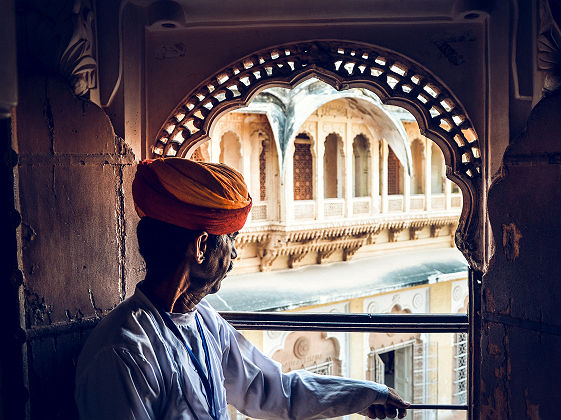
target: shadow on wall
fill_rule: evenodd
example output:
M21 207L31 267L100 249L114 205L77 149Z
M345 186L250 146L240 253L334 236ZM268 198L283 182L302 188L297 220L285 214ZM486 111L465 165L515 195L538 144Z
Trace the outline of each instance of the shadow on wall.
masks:
M95 105L75 97L66 83L59 79L44 77L30 78L21 77L20 82L20 100L15 117L18 153L19 210L21 214L21 257L23 275L27 368L31 419L77 419L73 396L75 366L81 347L96 321L130 294L143 274L143 263L137 252L135 213L130 190L135 170L135 160L131 151L121 139L115 136L111 123L104 111Z

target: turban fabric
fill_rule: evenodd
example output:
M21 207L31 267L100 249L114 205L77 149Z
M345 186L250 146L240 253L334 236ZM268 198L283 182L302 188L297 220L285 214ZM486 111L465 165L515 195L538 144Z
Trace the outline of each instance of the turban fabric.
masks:
M146 216L181 227L193 230L203 230L216 235L236 232L242 228L247 218L252 202L242 175L235 170L223 164L199 162L181 158L172 157L143 161L139 163L132 187L133 197L137 214L141 217Z

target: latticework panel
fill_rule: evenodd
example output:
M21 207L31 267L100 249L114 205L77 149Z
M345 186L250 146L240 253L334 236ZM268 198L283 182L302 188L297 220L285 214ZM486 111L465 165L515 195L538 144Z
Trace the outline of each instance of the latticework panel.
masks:
M244 106L253 94L267 85L273 84L285 86L295 84L304 77L316 76L340 89L356 86L369 87L383 99L401 99L421 110L424 118L421 127L438 134L442 138L451 139L455 142L449 145L458 161L461 171L471 178L476 177L480 170L481 163L479 142L466 113L450 92L424 69L402 56L369 46L344 42L319 41L288 45L264 50L244 58L205 81L181 103L162 127L153 150L154 156L185 154L186 149L207 133L212 117L225 109L225 105Z

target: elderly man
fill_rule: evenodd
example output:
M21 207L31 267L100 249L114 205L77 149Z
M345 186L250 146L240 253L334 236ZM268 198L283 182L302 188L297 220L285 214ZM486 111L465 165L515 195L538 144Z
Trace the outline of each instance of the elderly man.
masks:
M142 162L138 167L133 186L133 196L137 212L141 218L137 230L140 252L146 262L146 277L137 287L135 293L107 315L91 334L80 356L76 378L76 399L81 419L228 419L227 403L251 417L269 419L318 419L360 412L372 418L403 417L408 406L393 389L371 382L317 375L302 371L282 373L279 364L266 357L233 328L203 299L207 294L216 292L237 256L234 243L237 231L243 227L251 206L251 200L241 174L225 165L195 162L177 157Z

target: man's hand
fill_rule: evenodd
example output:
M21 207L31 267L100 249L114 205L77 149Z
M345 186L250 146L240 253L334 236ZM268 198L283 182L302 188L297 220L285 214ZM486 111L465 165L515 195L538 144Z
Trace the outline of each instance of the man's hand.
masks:
M368 409L368 417L375 419L396 418L396 416L400 419L404 418L406 414L406 410L411 404L405 401L404 401L394 389L388 386L388 396L385 405L371 405Z

